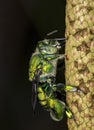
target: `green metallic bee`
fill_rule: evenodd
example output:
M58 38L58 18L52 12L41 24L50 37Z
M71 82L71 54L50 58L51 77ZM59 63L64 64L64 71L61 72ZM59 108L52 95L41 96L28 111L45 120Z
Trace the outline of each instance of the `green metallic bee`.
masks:
M61 120L63 115L64 110L67 109L66 112L69 118L72 117L71 111L66 107L65 103L59 100L55 95L58 90L61 94L62 92L62 90L69 91L76 91L77 89L77 88L70 86L63 86L65 85L58 83L57 85L55 80L56 76L56 72L57 64L58 59L64 59L65 55L61 54L59 54L59 50L62 48L63 44L64 41L65 43L65 38L63 39L45 39L41 41L39 41L35 51L32 56L30 60L29 69L29 79L32 83L32 102L33 110L34 112L37 100L37 96L38 94L38 98L42 106L45 108L43 104L45 104L44 103L41 98L42 94L43 96L42 98L45 100L47 108L50 110L51 115L52 119L57 120ZM62 43L58 42L61 41L62 41ZM41 91L40 95L39 92L39 91ZM44 90L43 88L45 88L45 92ZM49 88L49 92L48 89ZM41 85L42 84L44 85Z
M38 45L36 49L34 54L32 56L30 60L29 69L29 80L33 82L32 90L33 94L32 93L33 97L32 98L33 102L32 100L33 105L33 109L35 109L37 97L37 89L40 81L41 82L46 82L44 81L50 82L54 82L56 74L56 72L57 60L61 58L64 58L64 55L60 55L59 53L59 49L63 46L57 41L60 40L66 40L64 39L46 39L42 41L40 41L39 40Z

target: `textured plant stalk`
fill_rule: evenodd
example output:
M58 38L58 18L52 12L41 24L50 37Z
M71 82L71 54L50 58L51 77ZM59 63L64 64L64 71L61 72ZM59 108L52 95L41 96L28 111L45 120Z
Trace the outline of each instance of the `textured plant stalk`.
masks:
M82 91L76 92L67 92L66 100L69 107L73 113L74 117L73 119L68 119L68 126L69 130L94 130L94 0L66 0L66 35L67 39L65 53L66 53L66 57L65 61L66 69L65 76L66 74L66 85L72 85L79 88Z

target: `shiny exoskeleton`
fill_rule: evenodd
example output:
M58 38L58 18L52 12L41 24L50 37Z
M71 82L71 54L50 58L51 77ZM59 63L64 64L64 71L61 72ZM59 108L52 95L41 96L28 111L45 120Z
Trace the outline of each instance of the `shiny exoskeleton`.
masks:
M30 62L29 73L29 79L30 81L34 80L35 76L38 75L38 71L41 71L40 78L40 82L43 82L49 80L49 77L55 77L56 75L56 70L57 60L60 59L64 58L64 55L59 54L59 50L61 47L60 43L56 40L52 39L46 39L44 40L39 42L35 52L31 58Z
M65 111L66 113L68 117L68 118L72 118L73 116L72 112L71 112L66 104L62 101L57 98L57 94L55 93L59 90L56 91L56 89L58 86L59 85L54 85L55 92L50 86L49 83L41 83L43 84L39 85L38 90L38 98L40 103L43 107L45 109L49 111L50 111L50 115L53 120L58 121L62 120L64 113ZM68 85L66 88L69 87ZM73 88L72 89L73 91Z
M59 92L62 96L62 90L69 91L74 91L78 90L74 87L70 86L65 86L62 84L58 83L57 84L55 80L56 76L56 72L57 64L58 59L63 59L64 57L64 55L63 54L59 54L59 50L62 48L62 44L59 41L60 39L44 39L43 41L39 41L35 51L32 56L30 60L29 69L29 79L32 83L32 100L33 110L35 110L35 109L37 98L37 96L40 103L45 109L50 111L50 114L53 120L59 121L60 120L63 118L63 114L65 110L67 115L70 118L72 118L72 114L71 112L65 103L57 98L56 92L59 91ZM66 40L64 39L62 39L62 40Z

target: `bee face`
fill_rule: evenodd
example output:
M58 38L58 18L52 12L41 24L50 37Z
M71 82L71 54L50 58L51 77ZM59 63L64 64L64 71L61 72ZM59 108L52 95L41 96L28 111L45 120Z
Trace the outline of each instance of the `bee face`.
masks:
M41 54L46 55L47 54L51 54L49 55L53 54L57 54L59 49L60 49L60 43L55 40L46 39L44 40L39 42L38 47L39 50Z

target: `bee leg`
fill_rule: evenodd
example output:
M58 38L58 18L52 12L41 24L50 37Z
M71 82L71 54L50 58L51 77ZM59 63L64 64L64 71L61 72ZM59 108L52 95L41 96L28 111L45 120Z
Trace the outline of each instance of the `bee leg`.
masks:
M81 92L85 94L86 93L77 87L72 86L70 85L66 85L65 87L65 91L68 92L68 91L71 92L76 92L81 93Z
M69 119L73 119L76 125L79 126L79 125L76 120L75 117L72 112L69 108L70 107L66 106L65 109L66 114Z
M73 119L73 114L67 105L66 104L65 110L67 117L71 119L72 117Z
M81 92L85 94L86 93L77 87L75 87L71 85L65 85L61 83L59 83L55 86L57 87L57 91L61 91L62 93L62 91L69 92L67 91L72 92L76 92L81 93Z
M59 59L65 59L65 54L59 54L58 60Z
M83 92L77 87L76 87L69 85L65 85L61 83L57 83L59 84L54 85L56 89L56 91L63 92L63 91L68 92L68 91L71 92Z
M54 93L56 94L56 98L60 100L64 99L63 100L65 101L66 94L64 90L65 85L61 83L59 83L55 85L54 88Z
M78 88L70 85L66 85L65 87L65 91L68 92L68 91L71 92L78 91Z
M56 84L56 91L57 91L61 92L65 90L65 85L61 83L57 83L59 84Z
M62 93L60 94L65 96L65 92L69 92L67 91L72 92L81 92L81 90L80 90L76 87L69 85L65 85L61 83L59 83L53 86L56 86L54 87L57 92Z

